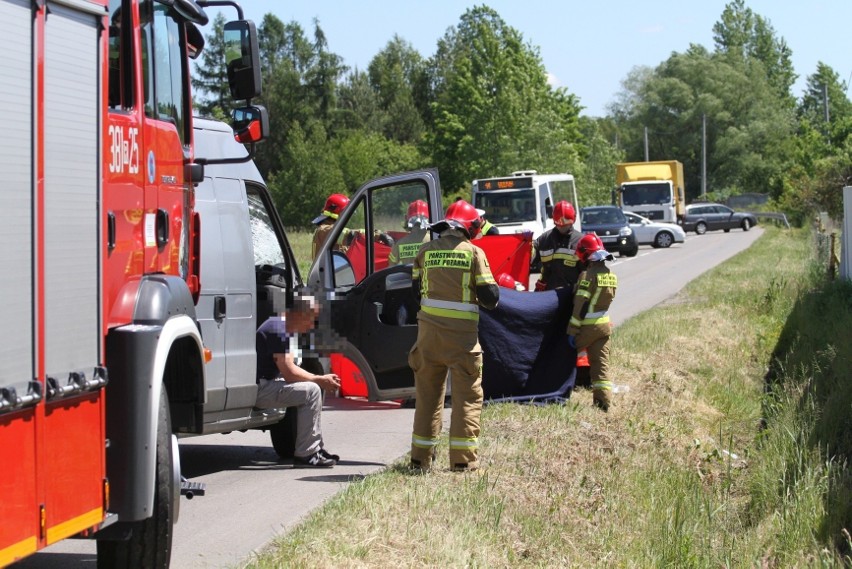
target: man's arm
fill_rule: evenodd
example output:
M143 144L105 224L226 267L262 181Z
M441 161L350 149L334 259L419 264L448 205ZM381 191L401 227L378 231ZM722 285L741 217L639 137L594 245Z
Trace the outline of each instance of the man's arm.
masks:
M335 374L316 375L307 371L295 364L294 357L288 353L276 353L272 355L275 363L282 377L288 382L299 382L312 381L318 384L322 388L328 391L333 391L340 387L340 378Z

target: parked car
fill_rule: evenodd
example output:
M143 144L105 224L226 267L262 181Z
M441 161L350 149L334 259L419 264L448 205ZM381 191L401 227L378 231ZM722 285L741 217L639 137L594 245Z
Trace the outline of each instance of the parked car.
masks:
M648 244L656 248L668 248L674 243L683 243L685 240L685 231L679 225L672 223L653 221L635 213L625 211L624 213L639 245L644 245Z
M723 230L727 232L734 228L741 228L745 232L757 224L757 219L753 214L745 212L737 212L725 205L712 203L694 203L686 207L682 225L685 231L695 231L699 236L710 230Z
M638 243L634 234L623 211L618 206L609 205L605 206L593 206L581 208L581 226L584 233L594 232L598 235L608 251L615 252L630 257L635 256L638 252Z

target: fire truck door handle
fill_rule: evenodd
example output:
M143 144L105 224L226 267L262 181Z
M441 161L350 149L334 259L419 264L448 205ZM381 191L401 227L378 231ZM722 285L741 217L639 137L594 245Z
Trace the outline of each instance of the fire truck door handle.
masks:
M161 208L157 210L156 217L156 238L158 247L164 247L169 241L169 233L168 212L164 209Z
M42 384L38 381L30 381L28 385L26 395L18 395L17 390L13 387L8 387L0 388L0 416L4 413L16 411L26 407L36 406L42 399Z
M115 248L116 242L116 226L115 215L113 211L109 211L107 215L107 240L108 250L111 251Z
M226 315L226 298L223 296L215 296L214 299L214 320L219 323L223 321Z

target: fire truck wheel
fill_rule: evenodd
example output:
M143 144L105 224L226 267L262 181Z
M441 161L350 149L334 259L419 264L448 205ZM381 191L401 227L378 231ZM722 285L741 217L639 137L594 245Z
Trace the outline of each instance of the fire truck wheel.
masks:
M130 538L124 541L97 541L97 555L98 569L104 569L120 567L131 569L141 569L168 568L171 554L173 527L177 513L174 509L175 492L180 492L175 486L175 479L173 471L173 445L175 440L172 436L168 397L163 388L159 404L157 434L157 458L153 515L148 519L132 523Z
M293 458L295 450L296 428L296 419L298 411L297 407L291 407L287 409L285 416L281 420L270 427L270 434L273 447L276 452L281 459L289 459Z

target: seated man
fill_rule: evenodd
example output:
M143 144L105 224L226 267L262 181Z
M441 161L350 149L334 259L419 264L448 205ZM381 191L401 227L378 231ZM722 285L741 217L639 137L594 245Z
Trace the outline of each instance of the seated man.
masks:
M275 408L294 407L298 408L294 460L294 467L334 467L340 456L330 454L324 449L321 430L322 390L334 391L340 387L340 378L335 374L315 375L297 366L294 355L297 351L296 334L308 332L315 326L319 311L319 305L313 297L307 296L296 297L292 306L279 315L270 316L258 329L256 335L258 393L256 408Z

